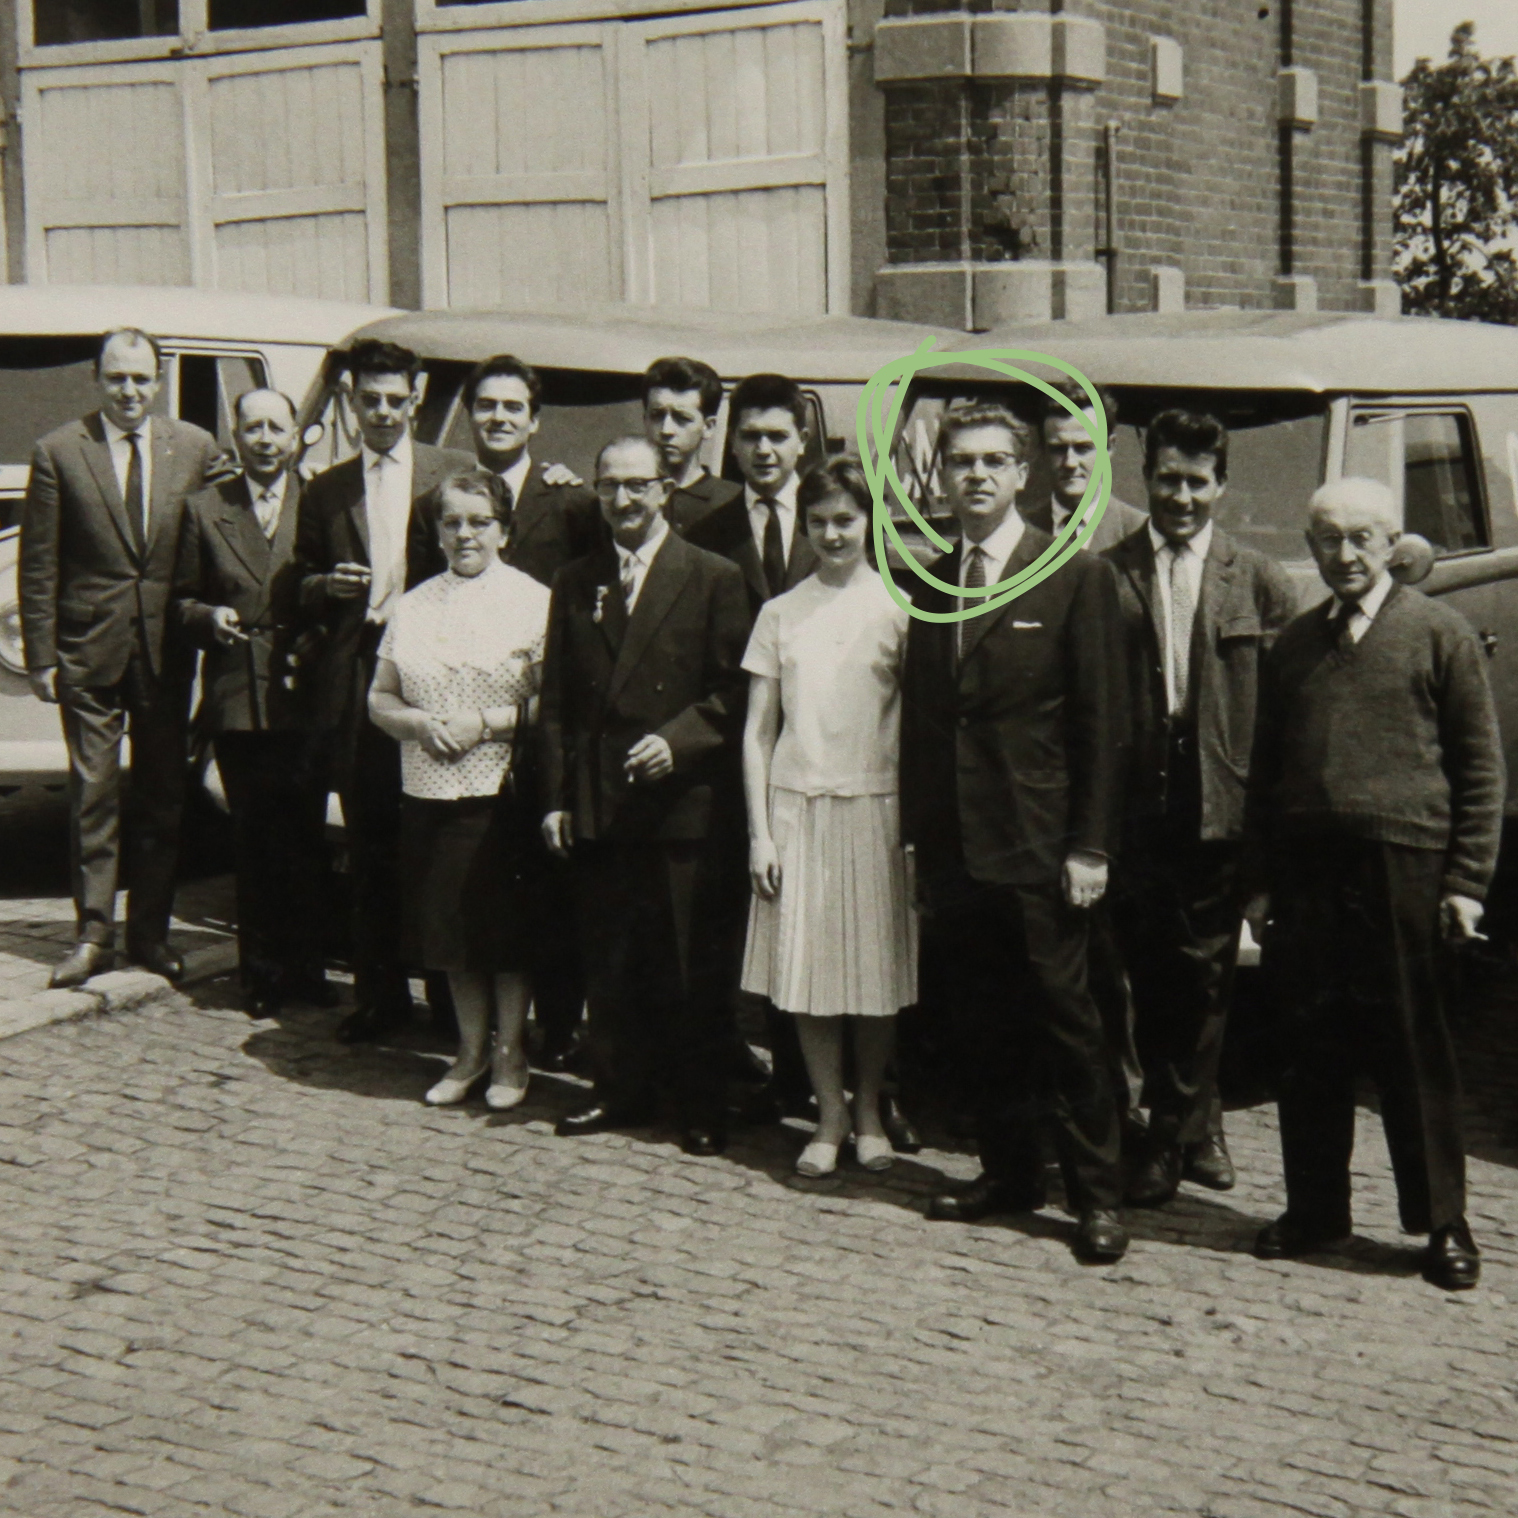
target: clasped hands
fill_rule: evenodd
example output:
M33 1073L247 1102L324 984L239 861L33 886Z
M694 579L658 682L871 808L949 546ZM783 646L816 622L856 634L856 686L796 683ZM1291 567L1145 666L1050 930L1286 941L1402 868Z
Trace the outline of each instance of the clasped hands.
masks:
M463 757L482 741L485 733L484 716L477 710L462 710L442 715L430 713L423 714L418 740L429 755L440 761L453 762Z

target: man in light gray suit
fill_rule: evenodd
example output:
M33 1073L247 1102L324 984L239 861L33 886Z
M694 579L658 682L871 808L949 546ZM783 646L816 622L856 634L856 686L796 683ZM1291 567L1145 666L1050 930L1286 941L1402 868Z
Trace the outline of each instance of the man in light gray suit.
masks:
M118 874L128 889L126 948L131 959L175 981L183 973L182 959L167 945L187 760L186 725L192 661L186 648L165 632L185 500L207 481L220 454L214 438L191 424L150 412L161 385L161 357L155 340L134 328L106 333L95 362L101 409L46 435L37 443L21 521L19 575L23 638L32 691L42 700L60 705L70 764L71 860L78 941L52 974L52 986L78 986L112 960ZM120 750L124 733L132 738L132 766L123 784ZM128 826L125 869L120 868L122 817Z

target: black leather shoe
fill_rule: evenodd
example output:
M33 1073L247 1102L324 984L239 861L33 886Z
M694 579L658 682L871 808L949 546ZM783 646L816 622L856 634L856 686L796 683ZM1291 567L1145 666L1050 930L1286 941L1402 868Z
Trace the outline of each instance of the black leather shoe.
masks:
M49 988L68 989L82 985L93 976L109 970L114 959L114 952L109 946L83 941L75 944L67 956L54 967L49 980Z
M688 1155L700 1157L709 1157L720 1155L726 1148L726 1136L721 1131L699 1127L690 1127L683 1132L681 1140L681 1149Z
M895 1097L883 1092L879 1100L881 1124L895 1152L907 1154L916 1154L924 1147L921 1137Z
M1469 1289L1477 1284L1480 1272L1480 1255L1466 1220L1462 1217L1455 1223L1435 1231L1431 1236L1425 1259L1425 1277L1433 1284L1449 1291Z
M596 1102L564 1116L555 1126L555 1135L569 1137L584 1136L604 1131L636 1126L645 1121L645 1114L634 1110Z
M996 1179L983 1173L960 1192L936 1195L930 1202L926 1215L929 1220L974 1223L993 1215L1036 1211L1045 1204L1045 1191L1041 1182L1019 1185Z
M1270 1260L1291 1258L1328 1251L1347 1244L1351 1237L1351 1230L1347 1222L1343 1226L1300 1223L1286 1213L1260 1231L1255 1240L1254 1253L1258 1258Z
M182 979L185 969L183 957L163 942L149 945L129 946L128 957L135 964L153 973L161 976L172 984L177 983Z
M1236 1172L1223 1135L1210 1135L1199 1144L1188 1146L1184 1152L1182 1175L1184 1179L1218 1191L1231 1190L1236 1184Z
M1118 1215L1107 1209L1091 1209L1081 1214L1073 1245L1074 1252L1080 1260L1090 1263L1111 1263L1121 1259L1128 1248L1129 1234Z
M541 1071L554 1074L583 1073L588 1065L588 1048L583 1038L574 1035L567 1043L552 1047L546 1046L533 1063Z
M1181 1177L1181 1157L1179 1149L1173 1145L1160 1148L1152 1148L1129 1176L1124 1193L1126 1203L1131 1206L1144 1207L1160 1207L1171 1201L1177 1193Z
M344 1017L338 1024L334 1035L339 1043L354 1044L379 1041L399 1031L405 1024L406 1018L397 1011L362 1005Z

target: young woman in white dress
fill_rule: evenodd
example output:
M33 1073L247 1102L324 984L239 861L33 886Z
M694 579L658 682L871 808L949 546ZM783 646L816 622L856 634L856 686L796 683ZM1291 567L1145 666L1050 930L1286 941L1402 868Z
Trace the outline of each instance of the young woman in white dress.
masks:
M889 596L867 554L872 514L868 485L856 460L838 458L806 475L797 493L798 530L804 527L819 558L814 575L762 607L743 662L752 679L743 754L750 835L751 908L742 985L793 1016L819 1108L819 1126L796 1164L802 1175L828 1175L852 1129L857 1160L868 1169L887 1169L894 1155L880 1121L880 1088L894 1045L895 1013L915 1000L917 927L900 840L897 789L901 667L909 618ZM852 1118L843 1085L843 1025L851 1023L857 1076Z

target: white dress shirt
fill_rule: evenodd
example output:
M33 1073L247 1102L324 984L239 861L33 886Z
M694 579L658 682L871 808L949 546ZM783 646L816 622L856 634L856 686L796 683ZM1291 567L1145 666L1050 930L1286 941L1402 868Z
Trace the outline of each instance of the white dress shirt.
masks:
M102 413L101 418L111 456L114 471L123 502L126 498L128 473L131 459L131 446L127 439L128 434ZM146 417L137 429L141 462L143 519L142 523L143 539L147 539L151 513L152 485L151 417Z
M1352 642L1358 644L1369 629L1391 590L1394 580L1385 572L1371 589L1363 596L1349 615L1346 630ZM1334 596L1336 614L1346 603L1341 598Z
M387 623L394 601L405 589L407 539L412 501L413 455L411 439L406 434L387 455L375 454L366 444L361 446L371 574L368 619L372 623Z
M499 472L499 476L510 489L513 512L520 500L531 475L532 461L529 451L525 448L516 462L507 469Z
M669 530L667 522L661 514L655 517L646 539L637 549L631 550L615 544L619 565L619 573L624 589L624 598L627 610L630 616L639 597L649 569Z
M961 540L963 551L958 580L961 586L965 585L972 550L978 546L985 559L985 585L994 585L1005 577L1005 568L1022 537L1026 524L1015 506L1009 509L1001 524L977 546L966 537ZM958 601L959 607L985 605L983 597L961 597Z
M780 528L784 562L789 565L797 518L796 497L800 482L794 471L774 497ZM745 488L745 503L755 544L762 550L769 516L769 505L746 483Z
M1160 623L1165 632L1163 640L1163 663L1168 712L1177 711L1175 640L1172 635L1171 580L1173 572L1180 572L1189 582L1193 609L1199 607L1203 568L1212 541L1213 523L1209 520L1191 540L1173 549L1168 541L1151 523L1148 529L1155 555L1157 589L1160 606ZM1184 657L1189 659L1191 644L1189 634L1184 643Z
M283 505L285 500L289 475L288 470L282 470L268 486L261 486L250 476L245 476L258 525L266 538L272 542L277 532Z

